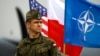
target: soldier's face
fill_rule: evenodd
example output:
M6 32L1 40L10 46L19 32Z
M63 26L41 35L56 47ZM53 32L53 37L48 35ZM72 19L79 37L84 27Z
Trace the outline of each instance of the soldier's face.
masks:
M30 22L26 23L27 25L27 29L28 27L29 31L33 32L38 33L42 31L42 20L41 19L39 20L34 19Z

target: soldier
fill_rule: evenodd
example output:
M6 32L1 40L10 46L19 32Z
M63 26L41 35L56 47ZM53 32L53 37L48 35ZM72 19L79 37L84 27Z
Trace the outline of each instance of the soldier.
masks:
M37 10L29 10L31 11L27 12L26 17L26 25L28 32L28 36L26 38L19 42L16 52L16 55L14 56L57 56L57 49L56 45L54 41L48 37L46 37L41 34L42 20L40 14Z

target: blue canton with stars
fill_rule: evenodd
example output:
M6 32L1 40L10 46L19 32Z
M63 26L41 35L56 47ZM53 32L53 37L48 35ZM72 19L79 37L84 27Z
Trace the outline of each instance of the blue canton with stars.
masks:
M41 14L41 16L47 16L47 9L38 2L35 0L29 0L30 7L30 11L31 10L35 9L33 10L39 10L39 11Z

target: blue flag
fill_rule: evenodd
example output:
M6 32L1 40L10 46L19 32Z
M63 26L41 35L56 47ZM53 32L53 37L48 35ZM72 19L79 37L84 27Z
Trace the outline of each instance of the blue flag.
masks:
M95 47L99 48L100 46L100 6L97 5L88 1L89 0L69 0L65 1L65 25L64 23L65 27L65 31L64 33L65 33L64 37L65 39L64 38L65 43L70 44L81 46L88 47Z

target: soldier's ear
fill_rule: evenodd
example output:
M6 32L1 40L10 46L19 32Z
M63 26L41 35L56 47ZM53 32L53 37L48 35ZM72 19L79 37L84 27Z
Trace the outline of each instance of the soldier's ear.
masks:
M30 27L30 23L28 22L26 22L26 27L29 28Z

